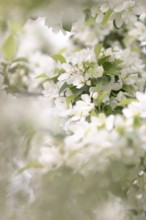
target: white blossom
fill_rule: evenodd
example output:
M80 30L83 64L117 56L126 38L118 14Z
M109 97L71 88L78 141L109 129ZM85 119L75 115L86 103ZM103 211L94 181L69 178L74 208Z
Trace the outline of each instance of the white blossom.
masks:
M135 4L135 1L131 0L127 1L125 1L121 3L114 7L114 9L113 9L116 14L115 15L115 19L116 25L119 29L123 24L123 23L127 23L125 24L132 23L132 24L135 23L137 21L137 17L136 16L141 14L142 11L141 11L140 7Z
M41 153L39 158L39 162L46 168L46 167L50 170L54 168L56 168L60 166L61 166L62 162L62 157L58 150L54 147L42 147L41 149Z
M89 95L85 94L81 96L81 98L82 100L77 101L75 106L70 110L70 115L72 115L72 116L71 120L75 121L76 120L81 120L85 119L94 108L94 104L92 102L91 104L91 99Z

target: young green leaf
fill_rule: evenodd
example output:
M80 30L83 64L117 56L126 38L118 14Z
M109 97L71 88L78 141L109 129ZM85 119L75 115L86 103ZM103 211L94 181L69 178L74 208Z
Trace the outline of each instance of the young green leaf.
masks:
M63 93L69 86L66 82L61 86L61 87L59 91L59 94Z
M56 54L51 57L57 62L66 63L66 59L60 54Z
M107 61L110 56L102 56L98 61L98 65L103 65L103 63Z
M97 106L101 104L104 99L109 93L110 92L105 90L101 92L100 91L98 98L95 102L95 103Z
M28 163L25 165L25 166L18 170L17 174L20 174L29 169L33 168L38 169L39 168L43 168L43 166L37 161L32 161Z
M97 59L103 46L102 42L101 44L97 44L94 48L94 51L96 58Z
M134 101L136 100L133 98L126 98L128 99L121 100L118 104L118 106L125 106L129 104Z
M10 60L14 58L17 50L17 46L16 39L14 34L10 34L6 39L3 45L2 50L6 59Z
M103 25L106 25L108 22L112 14L112 10L110 8L105 14L103 19L103 23L102 21Z
M73 100L74 100L75 96L71 95L73 96L70 96L66 97L66 102L68 108L70 104Z
M47 78L47 75L44 73L41 74L37 76L36 75L36 79L41 78Z
M28 59L25 57L21 57L13 59L12 63L19 62L21 62L28 63Z

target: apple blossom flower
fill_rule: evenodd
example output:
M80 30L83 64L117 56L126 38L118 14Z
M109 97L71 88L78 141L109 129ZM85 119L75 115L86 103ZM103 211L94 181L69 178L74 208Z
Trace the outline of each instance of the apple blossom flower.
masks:
M131 0L127 1L125 1L121 3L116 5L113 9L114 13L115 12L114 16L115 22L117 27L120 28L123 24L124 23L129 24L127 23L132 23L132 24L136 22L137 20L137 16L141 15L142 11L140 7L135 4L135 1Z

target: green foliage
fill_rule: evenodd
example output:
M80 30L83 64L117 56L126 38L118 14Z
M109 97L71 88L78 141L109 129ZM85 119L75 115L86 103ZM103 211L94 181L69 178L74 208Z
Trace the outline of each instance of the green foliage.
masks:
M17 175L22 173L27 170L32 169L44 168L43 167L38 161L32 161L28 163L26 165L20 169L19 170L17 174Z
M44 73L41 74L35 77L38 78L47 78L48 79L47 75Z
M66 97L66 102L68 108L70 104L75 98L75 96L71 95L73 96L70 96Z
M118 104L118 106L125 106L129 104L134 101L136 100L133 98L126 98L128 99L121 100Z
M3 52L6 59L10 60L15 57L17 49L17 43L15 34L11 33L6 39L2 47L2 52Z
M66 59L60 54L56 54L51 57L57 62L66 63Z
M107 60L108 62L108 60L110 56L104 56L104 55L98 59L98 63L99 65L103 65Z
M112 10L110 8L105 14L103 20L103 25L106 25L108 22L112 14Z
M98 57L103 46L102 42L101 44L97 44L94 48L94 52L97 60L98 58Z
M106 61L108 62L103 62L103 67L105 71L105 73L113 75L118 75L120 70L119 64L121 63L121 60L116 60L112 62Z
M65 82L61 87L59 91L59 94L63 93L68 87L68 84Z

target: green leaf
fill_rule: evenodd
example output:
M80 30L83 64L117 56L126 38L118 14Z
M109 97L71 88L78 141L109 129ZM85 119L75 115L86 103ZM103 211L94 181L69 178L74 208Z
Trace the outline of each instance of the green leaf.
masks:
M98 60L98 64L101 65L105 62L107 61L110 56L103 56Z
M68 87L69 89L69 85L65 82L61 87L59 91L59 94L63 93Z
M90 88L86 85L82 87L83 88L78 89L75 87L70 87L71 90L75 97L77 97L83 94L84 93L88 93L89 89Z
M119 102L118 105L119 106L125 106L136 100L137 99L132 98L128 98L126 99L125 99Z
M106 75L101 78L96 82L96 86L91 88L93 89L92 90L95 92L101 92L105 90L107 91L108 90L112 90L112 87L115 81L115 77L112 75Z
M103 67L106 73L109 74L117 75L118 73L117 69L113 66L111 62L105 62L103 65Z
M98 113L96 109L95 109L91 111L90 114L91 117L98 117Z
M101 92L102 90L102 80L98 81L97 80L96 86L92 88L92 91L95 92Z
M112 14L112 10L110 8L105 14L103 19L103 23L102 21L103 25L106 25L110 18Z
M70 96L66 97L66 102L68 108L70 104L73 100L74 100L75 96L71 95L73 96Z
M103 67L106 73L109 74L118 75L120 67L119 66L120 62L121 64L121 60L116 60L113 62L108 62L108 61L103 63Z
M34 169L43 168L43 166L37 161L32 161L28 163L26 165L20 169L19 170L17 173L18 174L20 174L29 169L34 168Z
M101 44L97 44L94 48L94 51L96 58L97 59L103 46L102 42Z
M113 63L113 65L117 66L122 63L122 60L118 59L116 59Z
M66 59L60 54L56 54L51 57L54 59L57 63L58 61L62 63L66 63Z
M90 17L90 10L91 9L87 8L83 10L83 12L85 16L85 20L86 22L89 18L90 20L91 15Z
M62 26L65 31L71 32L72 28L72 24L70 23L63 23Z
M47 78L47 75L44 73L41 74L35 77L36 79L39 78Z
M89 76L93 76L97 74L97 70L96 66L93 68L89 68L89 70L87 72Z
M13 63L17 62L21 62L28 63L28 59L24 57L20 57L15 59L11 62Z
M14 58L17 50L17 44L16 39L14 34L10 34L6 39L3 45L2 50L6 59L10 60L10 59Z
M123 90L127 92L128 93L133 95L135 93L135 89L134 88L132 85L124 85L123 88Z
M86 21L85 25L86 23L87 27L95 24L95 18L91 17L88 17L90 18Z
M84 62L83 63L83 67L86 72L89 68L94 68L96 63L95 62L91 62L88 61Z
M97 106L101 104L104 99L109 93L109 91L104 91L100 92L100 93L97 100L95 102Z
M138 216L138 213L136 209L130 209L129 211L136 216L137 214Z

